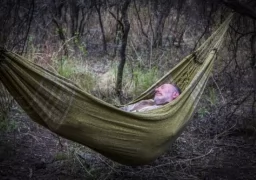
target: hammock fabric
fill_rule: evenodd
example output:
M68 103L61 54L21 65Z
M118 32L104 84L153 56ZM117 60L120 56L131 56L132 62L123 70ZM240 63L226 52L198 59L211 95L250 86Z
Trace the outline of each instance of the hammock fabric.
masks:
M152 98L155 87L162 83L175 82L183 91L181 95L175 100L161 108L146 112L136 113L125 112L114 106L102 101L85 92L68 80L49 71L31 62L12 52L0 50L0 80L9 92L24 110L31 118L31 119L61 136L82 144L96 151L113 160L123 164L132 165L139 165L149 163L161 155L169 148L171 143L178 137L191 117L202 93L210 74L216 54L224 38L225 33L231 20L230 15L225 22L201 46L193 53L180 62L177 66L134 101L132 103L145 99Z

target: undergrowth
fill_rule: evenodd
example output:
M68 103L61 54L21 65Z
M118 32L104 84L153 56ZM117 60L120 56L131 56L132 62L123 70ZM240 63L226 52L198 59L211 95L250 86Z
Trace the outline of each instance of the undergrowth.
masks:
M14 100L13 99L10 95L5 88L4 88L2 83L0 83L0 132L8 132L13 130L16 129L16 122L11 119L10 118L11 110L14 104Z
M133 81L134 83L133 94L136 96L140 95L143 92L159 79L159 74L157 66L150 69L143 69L136 67L133 71Z

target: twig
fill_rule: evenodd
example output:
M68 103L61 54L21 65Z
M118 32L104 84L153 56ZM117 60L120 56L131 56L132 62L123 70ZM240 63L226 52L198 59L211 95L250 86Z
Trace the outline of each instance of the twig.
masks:
M213 152L213 148L211 148L207 153L200 156L199 156L192 158L178 161L172 162L167 163L159 165L154 167L148 168L149 169L159 168L170 165L176 163L184 163L190 161L199 159L203 158L207 156Z
M65 48L66 44L70 41L75 38L75 37L76 36L72 37L64 42L64 44L63 42L60 48L59 48L57 52L56 52L51 56L54 58L56 58L58 53L63 49Z
M233 104L238 106L233 110L234 111L230 113L232 114L227 115L227 119L230 119L237 110L237 108L238 110L240 106L245 102L248 97L250 97L253 92L252 90L251 92L249 92L247 96L245 96L242 100L237 102L238 103L233 103Z
M222 98L223 103L226 103L226 101L221 91L221 90L218 85L214 77L212 75L213 82L214 82L216 86L219 91L220 94Z
M136 1L134 0L133 3L134 1L134 5L135 9L138 19L142 34L147 38L148 38L148 35L145 33L142 23L138 10L137 6L136 5Z
M32 1L31 5L32 7L31 13L29 19L28 28L26 33L25 42L21 53L23 53L25 49L25 45L27 41L28 37L30 31L33 18L34 11L35 7L35 1L33 0Z
M83 168L87 173L88 174L92 177L94 176L87 170L87 169L83 164L78 157L79 156L79 157L83 157L82 156L76 153L75 156L76 158ZM85 160L84 157L83 159ZM77 155L78 155L78 156L77 156Z
M235 123L234 124L234 125L230 127L230 128L223 132L221 132L221 133L216 135L215 138L216 140L219 136L220 137L224 134L231 130L232 129L237 126L237 122Z
M99 154L98 158L112 170L115 172L119 174L118 171L117 171L110 165L100 157L100 156Z

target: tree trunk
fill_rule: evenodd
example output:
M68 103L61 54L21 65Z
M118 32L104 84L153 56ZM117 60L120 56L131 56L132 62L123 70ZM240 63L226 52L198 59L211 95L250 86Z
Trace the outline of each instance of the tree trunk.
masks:
M156 0L153 5L155 9L154 8L154 13L157 20L154 28L154 32L155 36L153 38L153 48L155 48L161 46L162 46L162 39L165 22L167 17L168 17L170 10L172 6L172 2L166 1L159 4L158 0L157 2Z
M65 34L62 27L58 21L57 19L53 18L53 22L54 22L58 30L59 38L61 39L63 48L64 50L64 56L68 57L68 47L67 47Z
M116 27L115 32L116 30L115 35L115 45L113 53L113 57L116 57L116 55L118 47L120 40L120 31L121 27L120 29L119 18L119 9L117 6L116 14L116 18L115 16L116 22Z
M256 31L255 31L251 38L251 52L252 56L251 61L253 77L254 92L254 96L252 97L254 97L252 107L252 111L253 119L255 119L256 113L256 106L255 108L256 102ZM254 30L256 30L256 24L254 21ZM256 128L256 121L254 121L254 125Z
M64 6L64 2L60 2L54 1L54 6L52 10L52 20L53 22L56 26L60 40L62 41L62 45L64 53L64 56L68 57L68 47L66 41L66 35L64 31L64 24L63 19L64 14L63 10Z
M256 94L256 34L254 34L251 39L251 46L252 60L251 62L253 71L254 79L254 84L253 82L254 86L254 91Z
M130 24L128 18L128 12L127 12L130 2L130 0L126 0L122 6L121 12L121 16L123 27L123 32L121 40L121 45L119 53L120 53L120 62L118 66L117 79L116 86L116 90L117 94L119 97L121 104L122 102L122 89L123 71L126 60L126 53L125 55L126 50L128 35L130 28Z
M256 96L256 65L254 65L253 70L254 84L254 92Z
M29 13L29 17L28 22L29 20L28 26L27 33L26 31L26 36L23 47L22 54L24 52L26 44L27 43L30 30L32 21L33 20L33 16L35 8L35 2L36 1L32 0L30 9Z
M102 35L103 50L105 54L106 52L107 54L107 45L105 35L105 33L102 20L101 15L101 4L96 4L95 7L98 15L100 27Z
M157 21L155 27L155 36L153 44L154 49L155 48L161 46L162 46L162 39L165 21L166 18L162 13L158 16Z

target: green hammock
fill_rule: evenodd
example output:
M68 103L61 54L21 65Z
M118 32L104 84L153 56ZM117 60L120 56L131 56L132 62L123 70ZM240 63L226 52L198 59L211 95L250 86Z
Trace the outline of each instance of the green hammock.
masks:
M114 106L102 101L85 92L68 80L49 71L29 61L14 53L3 50L0 51L0 80L9 92L24 110L31 118L31 119L61 136L82 144L94 150L115 161L129 165L137 165L149 163L165 152L169 148L171 143L178 137L191 117L205 86L210 74L216 54L224 38L225 33L232 18L229 16L225 22L213 33L211 37L193 53L185 58L173 69L139 97L131 103L137 102L142 99L152 98L155 87L162 83L173 82L177 84L182 90L182 94L175 100L158 109L146 112L136 113L125 112Z

